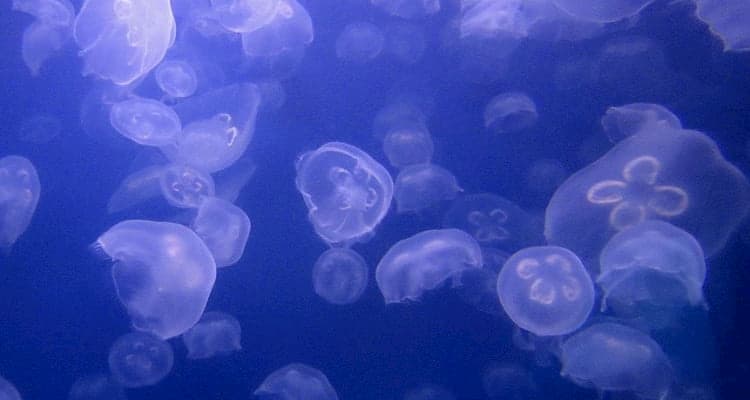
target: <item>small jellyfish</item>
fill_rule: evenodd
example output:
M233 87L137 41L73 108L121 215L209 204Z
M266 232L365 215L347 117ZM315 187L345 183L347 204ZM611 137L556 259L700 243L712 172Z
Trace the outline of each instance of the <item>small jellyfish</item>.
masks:
M347 248L331 248L320 256L313 267L312 276L314 292L331 304L342 305L354 303L360 298L367 286L368 276L368 270L365 260L356 252Z
M647 335L635 329L615 323L598 323L579 332L564 341L561 347L561 374L581 386L594 388L600 391L623 391L632 392L642 399L664 399L672 382L672 369L669 361L659 345Z
M456 399L454 395L444 387L432 384L428 384L417 388L409 390L404 396L403 400L454 400Z
M292 363L271 373L254 392L254 395L265 400L297 400L301 399L310 400L338 400L338 395L326 376L319 370L304 364L298 363Z
M192 359L202 359L211 358L218 355L231 353L241 350L241 327L239 321L234 317L228 314L221 312L206 312L196 324L182 335L183 342L188 350L187 358Z
M520 365L512 363L494 363L485 368L482 378L483 388L486 394L490 400L527 400L540 399L541 397L539 386L532 377L530 371Z
M126 138L142 145L159 147L174 143L181 131L182 127L180 119L176 113L168 106L159 101L137 97L113 104L110 110L110 122L115 129Z
M113 378L124 387L133 388L153 385L165 378L171 371L174 359L173 351L170 344L158 337L149 333L139 332L132 332L121 336L114 342L110 349L108 359L109 368Z
M391 247L381 259L376 268L376 278L377 284L385 300L385 304L419 300L425 292L436 288L450 278L457 278L464 270L483 267L482 252L477 242L469 235L462 231L454 229L424 231L398 242Z
M202 239L213 255L217 267L229 266L237 263L242 256L251 230L251 222L246 213L240 208L225 200L215 197L206 197L200 203L196 216L191 225L196 234Z
M162 194L169 204L179 208L198 208L205 199L215 195L215 185L212 177L208 174L186 165L172 164L163 168L160 177L160 183Z
M165 60L155 69L154 76L157 84L162 91L168 95L175 98L182 98L190 96L197 90L198 80L195 69L187 62L179 60Z
M541 246L522 249L511 256L506 262L497 278L497 293L503 308L514 323L521 328L539 336L557 336L570 333L578 329L587 319L593 307L594 301L594 288L590 277L579 258L569 250L554 246Z
M40 184L36 169L28 159L15 155L0 158L0 251L9 252L12 246L23 232L28 228L37 206L40 194Z
M419 18L429 16L440 11L441 7L440 0L369 0L372 4L390 15L402 18L409 19Z
M750 5L746 1L738 0L696 0L696 15L709 26L712 33L720 38L724 47L724 51L729 51L742 52L750 50L750 28L746 22L750 16Z
M278 55L297 48L304 48L312 42L314 37L314 31L312 21L308 12L297 0L278 0L275 15L269 22L253 31L242 33L242 46L245 53L250 56L270 57Z
M406 128L390 130L383 140L383 149L391 165L397 168L400 168L416 164L425 164L430 162L432 158L434 150L434 145L430 133L425 129L411 129Z
M352 22L347 25L337 38L335 45L337 57L341 60L359 64L363 64L373 60L380 54L383 49L385 38L380 28L368 22Z
M499 316L503 315L503 311L497 295L496 283L498 274L505 262L511 255L501 250L488 247L482 247L481 250L483 262L482 268L474 268L463 270L453 284L458 295L464 302L487 314L492 315Z
M398 213L417 212L432 207L443 201L454 199L461 190L456 178L448 169L432 164L415 164L403 168L397 176L394 188L394 199L396 203Z
M537 109L533 100L524 93L516 92L507 92L496 96L491 99L484 112L484 126L489 130L496 133L501 134L515 133L527 130L536 124L538 117Z
M211 0L211 6L220 24L226 29L232 32L239 33L251 32L261 28L268 24L275 18L281 7L282 0Z
M77 378L72 385L68 395L67 400L127 400L123 387L110 376L103 374L94 374Z
M636 15L655 0L553 0L554 4L575 17L590 21L601 23L613 22Z
M616 107L609 107L606 111L605 115L601 118L601 124L605 133L611 142L615 143L644 129L652 129L651 125L656 129L663 127L678 129L682 128L681 122L672 112L662 105L650 103L634 103Z
M349 144L338 142L329 142L315 150L303 154L296 163L296 189L301 193L309 211L308 217L320 238L329 243L339 243L356 241L370 234L388 212L393 194L393 182L388 172L383 166L362 150Z
M62 129L62 124L56 116L44 113L40 113L25 119L21 122L18 136L21 141L37 144L42 144L50 142L58 136Z
M21 396L15 386L7 380L4 377L0 376L0 399L5 400L22 400Z

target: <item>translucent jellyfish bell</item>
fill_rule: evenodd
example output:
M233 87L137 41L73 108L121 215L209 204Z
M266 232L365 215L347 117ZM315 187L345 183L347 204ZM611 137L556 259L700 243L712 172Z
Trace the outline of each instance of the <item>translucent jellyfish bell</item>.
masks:
M437 204L441 201L454 199L461 190L456 178L451 172L444 168L433 164L415 164L403 168L397 176L394 188L394 198L396 202L398 213L417 212L428 208Z
M327 242L332 243L353 242L370 234L388 212L393 194L393 183L387 170L365 152L349 144L338 142L329 142L315 150L303 154L296 163L296 187L301 194L309 210L308 217L320 237Z
M695 0L697 6L696 13L699 19L707 23L712 33L720 38L724 46L724 51L750 51L750 29L746 22L750 16L750 4L744 1L738 0L729 1L709 0Z
M159 179L162 194L169 204L179 208L198 208L205 199L215 195L215 185L212 177L208 174L186 165L176 164L170 164L161 170L160 181Z
M342 60L354 63L363 64L375 59L383 50L385 39L381 30L376 26L368 22L352 22L347 25L337 38L335 45L337 57Z
M238 262L242 256L251 230L251 222L246 213L240 208L225 200L215 197L206 197L200 203L196 216L191 225L193 229L211 251L218 268L232 265Z
M182 128L178 115L168 106L159 101L137 97L113 104L110 110L110 122L115 129L125 137L139 144L151 146L164 146L175 142Z
M435 289L448 279L456 277L466 269L482 267L482 252L477 242L470 236L462 231L454 229L424 231L398 242L391 247L381 259L376 268L376 281L386 303L413 301L419 300L425 291Z
M484 127L498 134L514 133L526 130L536 124L538 117L536 106L533 100L524 93L516 92L507 92L494 97L485 108L484 115Z
M263 57L274 56L296 48L304 48L312 42L314 37L314 31L312 21L309 14L305 8L295 0L278 0L275 15L270 21L258 29L242 34L242 46L245 53L250 56L259 56Z
M69 35L68 31L36 21L34 22L25 29L22 38L21 56L32 76L38 75L44 63L62 48Z
M118 338L110 349L108 360L110 371L114 379L125 387L133 388L154 385L168 375L172 368L174 359L173 351L170 344L153 334L141 332L130 332Z
M528 247L515 253L506 262L497 278L497 293L503 308L517 326L539 336L557 336L571 333L580 327L587 319L593 307L594 301L594 288L590 277L579 258L567 249L554 246Z
M441 8L440 0L369 0L372 4L390 15L408 19L418 18L428 16L439 12Z
M22 400L21 396L15 386L0 375L0 399L7 400Z
M601 119L601 124L605 133L611 142L615 143L644 129L650 129L651 124L657 130L661 127L680 129L682 128L680 120L670 111L662 105L650 103L633 103L615 107L609 107L604 115Z
M182 98L191 96L197 90L198 80L195 69L188 62L177 60L165 60L157 67L154 74L157 84L162 91L168 95L177 98Z
M347 248L331 248L322 254L315 263L312 273L313 286L316 294L330 303L340 305L355 303L359 299L366 288L369 274L365 260L356 252Z
M40 23L53 28L70 27L73 22L75 15L75 10L72 4L67 0L12 0L12 9L29 14L35 17Z
M311 400L338 400L338 395L325 375L319 370L304 364L298 363L292 363L271 373L254 392L254 395L264 400L296 400L300 399Z
M28 228L38 203L40 194L40 184L36 169L28 159L15 155L0 158L0 251L9 252L12 246L23 232Z
M636 15L643 9L655 0L553 0L553 3L565 11L576 17L586 20L603 23L618 21L618 20Z
M394 129L388 132L383 141L383 149L391 165L397 168L401 168L409 165L430 163L434 150L434 146L432 138L430 134L426 129L412 128L404 128L402 129Z
M187 358L192 359L201 359L210 358L219 355L232 353L241 349L241 327L239 321L234 317L224 312L206 312L201 318L199 322L182 335L183 342L188 350Z
M211 0L211 4L212 10L216 13L216 17L220 24L226 29L232 32L241 33L251 32L261 28L271 22L276 17L281 0Z

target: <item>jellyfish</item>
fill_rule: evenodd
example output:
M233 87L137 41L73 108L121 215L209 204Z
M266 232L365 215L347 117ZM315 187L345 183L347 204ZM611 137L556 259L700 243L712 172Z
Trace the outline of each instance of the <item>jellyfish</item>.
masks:
M298 363L292 363L271 373L254 392L254 395L265 400L296 400L300 399L311 400L338 400L338 395L326 376L319 370L304 364Z
M428 384L417 388L409 390L404 396L403 400L454 400L456 399L454 395L444 387L432 384Z
M485 393L490 400L528 400L537 399L541 397L539 386L531 376L531 372L522 366L514 363L493 363L485 368L482 378L483 388Z
M419 300L425 292L436 288L448 279L458 277L465 269L481 268L483 263L481 250L476 240L465 232L456 229L425 230L398 242L391 247L381 259L376 268L376 278L377 284L387 304Z
M455 176L445 168L432 164L415 164L403 168L397 176L394 188L394 199L396 203L398 213L417 212L436 205L440 202L454 199L461 190Z
M187 165L171 164L162 169L159 182L161 187L162 194L169 204L179 208L198 208L205 199L215 195L215 185L212 176Z
M33 76L37 75L41 67L48 59L61 49L70 36L70 31L75 15L74 6L67 0L13 0L12 9L35 16L35 21L25 29L22 38L22 58Z
M210 251L199 237L190 229L175 223L138 220L126 220L115 225L100 236L93 245L94 249L113 260L112 275L118 297L125 307L135 329L152 333L165 339L180 335L195 324L202 315L215 280L216 266Z
M367 286L368 276L368 270L365 260L356 252L347 248L331 248L320 256L313 267L312 276L314 292L331 304L342 305L354 303L360 298Z
M580 0L553 0L554 4L566 12L578 18L591 21L603 23L613 22L636 15L655 0L599 0L595 1L589 0L584 1Z
M242 46L245 53L250 56L257 56L266 57L275 56L291 50L305 47L313 41L314 33L312 21L308 12L297 0L278 0L274 16L268 23L257 29L242 34Z
M392 131L397 130L422 131L428 133L427 124L427 116L423 106L419 105L410 99L401 99L388 104L378 111L373 122L373 130L376 137L380 138L384 138Z
M162 61L166 52L173 44L175 37L175 23L169 0L85 0L74 22L74 38L81 50L79 54L84 58L83 75L92 75L109 80L118 85L127 85L146 75Z
M152 334L143 332L133 332L120 336L111 346L108 357L109 368L113 378L124 387L132 388L148 386L156 384L168 375L172 369L174 358L172 347L167 342Z
M67 0L12 0L12 9L18 11L26 13L36 18L41 24L56 28L63 27L69 27L73 22L75 15L75 11L72 3Z
M72 385L68 395L67 400L127 400L123 387L110 376L105 374L94 374L84 376L76 379Z
M216 18L223 27L231 32L240 33L252 32L261 28L273 21L279 11L284 5L283 0L211 0L211 6L216 16Z
M464 302L472 306L478 310L487 314L498 316L503 315L503 311L497 295L496 283L498 274L504 264L511 255L503 251L489 247L482 247L481 251L483 262L482 268L473 268L463 270L453 284L458 295Z
M0 251L9 252L12 246L28 227L38 204L40 193L40 184L36 169L28 159L15 155L0 157Z
M593 307L594 301L594 288L590 277L579 258L569 250L554 246L527 247L515 253L507 260L498 276L497 283L497 293L504 310L515 324L521 328L539 336L556 336L568 334L578 329L587 319Z
M136 97L113 104L110 110L110 122L115 129L125 137L139 144L158 147L168 145L175 142L182 128L180 117L168 106L159 101L146 98Z
M62 129L62 124L56 116L44 113L39 113L24 119L21 123L19 128L18 137L21 141L37 144L42 144L50 142L58 136Z
M484 126L491 131L500 134L506 134L515 133L527 130L536 124L538 117L536 106L533 100L524 93L516 92L507 92L496 96L491 99L484 112Z
M372 5L379 8L390 15L406 19L412 19L425 17L439 12L441 8L440 0L370 0Z
M393 182L388 172L383 166L362 150L349 144L338 142L329 142L315 150L304 153L296 162L296 188L301 193L308 209L308 217L318 235L327 243L343 243L356 241L369 235L388 212L393 194Z
M682 128L681 122L672 112L662 105L650 103L633 103L615 107L609 107L604 115L601 119L601 124L605 133L611 142L615 143L644 129L651 129L658 130L659 127L664 127L678 129ZM655 128L649 128L650 125L655 125Z
M251 222L246 213L240 208L225 200L215 197L206 197L200 203L196 216L191 225L192 228L210 250L215 260L217 267L223 267L232 265L238 262L242 256L251 230Z
M707 24L713 34L721 39L725 51L742 52L750 50L750 30L746 22L750 16L750 4L744 1L695 0L697 17Z
M203 359L215 357L216 355L228 354L241 350L241 327L239 321L234 317L224 312L207 312L201 317L200 321L182 335L182 339L188 351L187 359Z
M434 150L434 145L430 133L425 129L406 129L395 129L388 132L383 141L383 149L391 165L397 168L402 168L410 165L430 163Z
M420 60L424 54L427 46L427 39L424 31L419 25L404 23L397 23L384 27L384 34L385 38L384 47L384 52L390 55L400 62L409 65L414 64Z
M708 258L719 251L747 213L750 202L750 185L744 175L733 165L724 159L714 141L704 134L696 131L671 129L663 127L644 130L624 139L598 160L569 177L552 196L545 214L545 235L549 243L569 248L584 259L593 259L616 232L650 219L662 220L686 231L697 239Z
M335 45L337 57L342 60L358 64L363 64L373 60L380 54L383 49L385 40L383 33L377 26L368 22L352 22L347 25L337 38Z
M188 62L179 60L165 60L159 64L154 73L157 84L162 91L168 95L175 98L182 98L191 96L196 91L198 83L197 75L195 70Z
M8 381L4 377L0 376L0 399L5 400L20 400L22 399L18 391L13 384Z
M108 213L114 213L122 211L162 194L161 184L161 180L164 169L160 164L156 166L150 166L136 171L127 176L119 185L108 201L107 208Z
M596 388L599 391L623 391L632 392L643 399L663 399L667 392L673 379L671 365L658 343L645 334L635 329L616 323L605 322L590 326L565 340L561 347L561 374L581 386Z

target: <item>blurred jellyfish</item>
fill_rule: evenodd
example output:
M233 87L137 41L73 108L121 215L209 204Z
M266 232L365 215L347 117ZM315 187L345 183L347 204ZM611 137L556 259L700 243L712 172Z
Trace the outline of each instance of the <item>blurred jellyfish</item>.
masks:
M112 274L118 297L125 307L135 329L153 333L165 339L180 335L195 324L202 315L215 280L216 266L209 249L193 231L179 224L139 220L128 220L115 225L99 237L93 246L113 260Z
M191 225L192 228L210 250L215 260L217 267L223 267L232 265L238 262L242 256L251 230L251 223L246 213L240 208L225 200L215 197L206 197L200 203L196 216Z
M521 132L530 128L536 124L538 117L536 106L532 99L520 92L507 92L494 97L485 108L484 115L484 127L495 133L502 134Z
M297 190L301 193L309 211L308 217L320 238L329 243L339 243L356 241L369 235L388 212L393 194L393 182L387 170L370 156L358 148L348 144L339 142L329 142L315 150L304 153L297 161L296 166L297 173L296 182Z
M158 101L146 98L136 97L113 104L110 110L110 122L115 129L125 137L141 145L156 146L165 146L175 142L182 129L181 122L177 114L169 107Z
M174 359L173 351L170 344L158 337L149 333L139 332L132 332L121 336L114 342L110 349L108 359L109 368L113 378L124 387L133 388L154 385L168 375L172 368Z
M540 159L533 162L526 174L526 188L531 192L543 195L551 195L567 177L569 175L565 168L560 161L553 159Z
M440 0L369 0L373 5L381 9L392 16L408 19L418 18L428 16L439 12L441 8Z
M381 259L376 268L376 278L377 284L387 304L397 302L416 301L420 299L424 292L434 289L450 278L457 278L461 272L467 269L482 267L482 252L477 242L470 236L462 231L454 229L424 231L398 242L391 247Z
M37 19L24 31L22 38L22 58L32 75L37 75L43 64L55 53L60 50L69 37L75 14L74 6L67 0L13 0L12 5L13 10L23 12L33 16Z
M36 169L28 159L15 155L0 158L0 251L8 252L19 237L28 228L37 206L40 194L40 184Z
M312 273L313 286L316 294L330 303L340 305L355 303L361 296L367 286L368 276L368 270L365 260L356 252L347 248L331 248L322 254L315 263Z
M250 56L261 56L265 57L278 55L292 49L305 47L313 41L314 33L312 21L308 12L297 0L277 0L276 12L272 20L259 28L242 34L242 46L246 54Z
M399 168L415 164L422 164L429 163L432 158L434 150L434 145L430 134L424 129L393 129L385 137L383 141L383 149L388 159L392 166Z
M376 137L381 138L385 138L390 132L395 130L418 131L428 132L427 127L427 118L424 108L410 100L399 100L388 104L379 110L373 122L373 131Z
M570 177L558 188L548 205L545 218L545 235L549 243L565 246L586 260L596 257L613 234L647 219L664 220L686 231L695 237L701 245L707 257L719 251L746 214L750 205L750 185L745 177L738 169L723 158L714 141L702 133L696 131L655 128L642 131L621 141L601 158Z
M440 386L432 384L428 384L408 391L404 396L403 400L456 400L455 396L448 390Z
M644 129L652 129L657 130L661 127L680 129L682 128L680 120L670 111L662 105L650 103L633 103L617 107L609 107L606 111L605 115L601 118L601 124L605 133L611 142L615 143ZM649 127L654 124L653 128Z
M211 0L211 6L216 15L218 22L226 29L233 32L240 33L252 32L270 23L276 16L283 4L283 0Z
M342 60L359 64L363 64L373 60L380 54L383 49L385 39L383 34L377 26L368 22L352 22L347 25L337 38L335 45L337 57Z
M211 197L215 195L215 185L212 177L208 174L186 165L174 164L170 164L162 169L160 177L160 185L162 194L170 205L180 208L198 208L206 198Z
M259 112L273 112L279 110L286 103L286 92L281 82L277 79L269 79L256 82L261 98L259 106Z
M483 388L485 393L490 400L532 400L541 398L539 387L532 377L530 371L520 365L511 363L491 363L484 371L482 378Z
M338 400L338 395L325 375L320 371L307 365L298 363L293 363L271 373L255 391L254 395L264 400L297 400L301 399L310 400Z
M37 144L42 144L50 142L59 135L62 129L62 124L56 116L50 114L40 113L24 119L20 125L18 136L21 141Z
M67 0L12 0L12 9L32 15L42 24L52 27L69 27L73 22L75 15L75 11L73 5Z
M497 295L496 285L498 273L510 255L503 251L496 249L482 246L481 250L483 262L482 268L473 268L463 270L453 284L458 295L464 302L487 314L498 316L503 315L503 311Z
M733 51L740 52L750 50L750 28L746 22L750 16L750 4L744 1L738 1L698 0L694 0L697 6L696 15L709 26L712 33L720 38L724 47L724 51Z
M607 23L630 17L636 15L655 0L584 0L552 0L555 5L574 16L586 20Z
M107 206L107 210L110 214L122 211L162 194L161 183L161 179L164 168L163 166L150 166L134 172L127 176L120 184L109 200Z
M71 387L67 400L126 400L125 392L122 386L114 380L111 376L103 374L95 374L81 377L75 380Z
M667 393L672 381L672 369L669 361L659 345L647 335L630 327L614 323L600 323L591 326L577 333L563 342L561 350L561 374L579 385L594 388L600 391L626 391L635 393L639 398L650 399L662 399Z
M394 199L396 203L398 213L417 212L438 204L442 201L454 199L461 190L454 175L446 169L433 164L415 164L403 168L397 176L394 188Z
M5 400L20 400L22 399L18 391L13 384L1 376L0 377L0 399Z
M165 60L159 64L154 73L154 76L158 86L166 94L175 98L189 97L197 90L198 80L195 69L187 62L179 60Z
M405 64L413 64L419 61L425 52L427 45L424 30L418 25L402 23L385 26L384 31L385 40L384 47L384 52L391 55L399 61Z
M239 321L234 317L224 312L206 312L196 324L182 335L183 342L188 350L187 358L192 359L204 359L241 350L241 327Z
M175 23L169 0L86 0L81 7L74 23L74 38L81 50L80 54L84 60L83 75L91 74L109 80L118 85L127 85L144 76L161 62L166 52L175 40Z
M538 336L557 336L571 333L580 327L587 319L593 307L594 301L594 289L591 278L578 257L567 249L553 246L528 247L512 255L506 262L497 278L497 292L503 308L516 325Z

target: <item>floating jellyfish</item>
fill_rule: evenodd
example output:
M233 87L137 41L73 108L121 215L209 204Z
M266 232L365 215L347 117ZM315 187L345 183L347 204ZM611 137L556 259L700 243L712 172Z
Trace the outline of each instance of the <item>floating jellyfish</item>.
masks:
M483 262L482 268L474 268L463 270L453 284L458 295L464 302L487 314L498 316L503 315L503 310L498 298L496 286L498 273L510 255L500 250L483 246L481 250Z
M592 1L570 0L553 0L554 4L566 12L574 16L585 20L603 23L613 22L636 15L655 0L602 0Z
M434 146L430 133L425 129L393 129L385 137L383 141L383 149L389 161L394 167L399 168L416 164L425 164L430 162L432 158L434 150Z
M103 374L95 374L82 377L75 380L71 387L67 400L127 400L123 387L110 376Z
M320 238L329 243L340 243L356 241L369 235L388 212L393 194L393 182L387 170L365 152L349 144L338 142L329 142L315 150L303 154L296 163L296 188L301 193L309 211L308 217Z
M485 108L484 115L484 126L493 132L501 134L521 132L530 128L536 124L538 117L536 106L532 99L523 93L517 92L507 92L494 97Z
M180 335L194 325L202 315L215 280L216 266L210 251L203 242L193 231L179 224L139 220L128 220L116 224L97 239L93 246L113 260L112 274L118 297L125 307L136 330L151 332L165 339Z
M373 5L381 9L392 16L408 19L419 18L432 15L440 11L441 7L440 0L369 0Z
M159 64L154 73L155 80L160 89L169 96L176 98L182 98L191 96L196 91L198 83L197 75L195 70L188 62L177 60L166 60Z
M252 32L261 28L273 21L279 11L283 6L283 0L211 0L211 5L212 9L215 13L216 18L223 27L231 32L240 33Z
M241 350L241 327L239 321L234 317L228 314L221 312L206 312L197 324L191 328L182 335L183 342L188 350L187 358L192 359L204 359L213 357L222 354L228 354L236 351Z
M33 16L42 24L55 28L70 27L73 22L75 15L75 11L73 5L67 0L12 0L12 6L13 10L23 12Z
M336 40L336 54L339 59L350 62L359 64L363 64L373 60L382 52L385 40L383 33L377 26L368 22L353 22L348 24L340 34Z
M326 376L320 371L307 365L299 363L292 363L271 373L255 391L254 395L266 400L297 400L301 399L310 400L338 400L338 395Z
M14 385L1 376L0 377L0 399L5 400L20 400L22 399L18 391Z
M379 110L373 122L373 130L376 137L381 138L385 138L390 131L399 130L420 130L428 133L427 124L427 118L426 113L422 106L415 104L415 102L407 99L395 101L387 105Z
M110 110L110 123L120 134L137 143L150 146L164 146L175 142L182 128L180 119L176 113L168 106L159 101L137 97L113 104Z
M681 121L670 111L662 105L650 103L633 103L617 107L609 107L604 115L601 119L601 124L605 133L611 142L615 143L644 129L653 129L657 130L661 127L677 129L682 129ZM649 127L654 124L653 128Z
M113 378L122 385L129 388L133 388L154 385L168 375L172 368L174 359L173 350L169 343L154 335L142 332L131 332L119 337L110 348L108 359L109 368Z
M404 400L455 400L455 396L448 390L438 385L429 384L418 388L410 390L404 395Z
M62 129L62 124L58 118L50 114L40 113L32 116L23 120L21 123L18 136L21 141L37 144L42 144L50 142L59 135Z
M208 174L186 165L172 164L161 169L160 183L162 194L169 204L179 208L198 208L205 199L215 195L215 185L212 177Z
M22 38L22 59L29 70L32 76L38 75L41 68L46 61L62 48L69 35L67 31L36 21L31 24L24 32Z
M542 244L544 240L542 233L542 226L534 220L531 215L512 202L500 196L489 193L463 195L455 200L445 215L443 221L443 227L457 228L465 231L470 234L483 246L496 247L500 249L512 252L528 246Z
M699 19L707 23L712 33L720 38L724 47L724 51L729 51L742 52L750 50L750 29L746 23L750 15L750 4L744 1L694 0L697 6L696 13Z
M114 213L122 211L162 194L161 184L161 180L164 169L164 166L150 166L134 172L127 176L120 184L109 200L107 206L108 213Z
M520 365L509 363L493 363L486 368L482 376L483 389L490 400L531 400L540 398L541 396L538 385L531 376L531 372Z
M594 301L594 288L590 277L579 258L567 249L554 246L527 247L515 253L507 260L497 278L497 293L503 308L514 323L521 328L539 336L557 336L571 333L580 327L587 319L593 307Z
M450 278L457 278L464 270L474 268L481 268L483 263L481 250L477 242L469 235L462 231L454 229L424 231L396 243L387 251L378 264L376 270L376 281L386 303L393 303L419 300L424 292L434 289Z
M28 227L38 204L40 193L40 184L36 169L29 160L20 156L12 155L0 158L0 251L8 252L19 237Z
M275 14L271 21L259 28L242 34L242 46L245 53L250 56L260 56L265 57L278 55L295 48L304 48L312 42L314 37L314 31L312 21L308 12L297 0L277 0L278 3Z
M356 252L347 248L331 248L322 254L315 263L312 273L313 286L316 294L330 303L338 305L350 304L355 302L359 299L366 288L369 274L365 260Z
M175 23L169 0L86 0L81 7L74 23L74 38L81 50L80 54L84 60L83 75L95 75L103 79L107 79L118 85L127 85L146 75L162 61L166 52L175 40Z
M385 27L384 32L385 38L384 49L385 53L389 54L399 61L405 64L413 64L419 61L424 54L427 46L427 42L424 31L419 25L403 23L390 25Z
M215 197L206 197L200 203L197 214L192 223L191 227L211 251L218 268L236 264L242 256L251 230L251 223L246 213L240 208L225 200Z
M662 399L666 395L672 381L672 369L669 361L659 345L647 335L635 329L615 323L597 323L577 333L563 342L561 349L561 374L581 386L596 388L600 391L623 391L632 392L643 399Z
M394 199L396 203L398 213L417 212L435 205L442 201L454 199L461 190L454 175L446 169L433 164L417 164L407 166L401 170L397 176L394 188Z
M661 128L642 131L621 141L601 158L568 178L553 195L546 210L545 235L549 243L569 248L584 259L594 259L613 234L648 219L664 220L686 231L696 238L708 258L720 250L747 213L750 202L750 185L744 175L734 166L724 159L714 141L704 134L696 131Z

